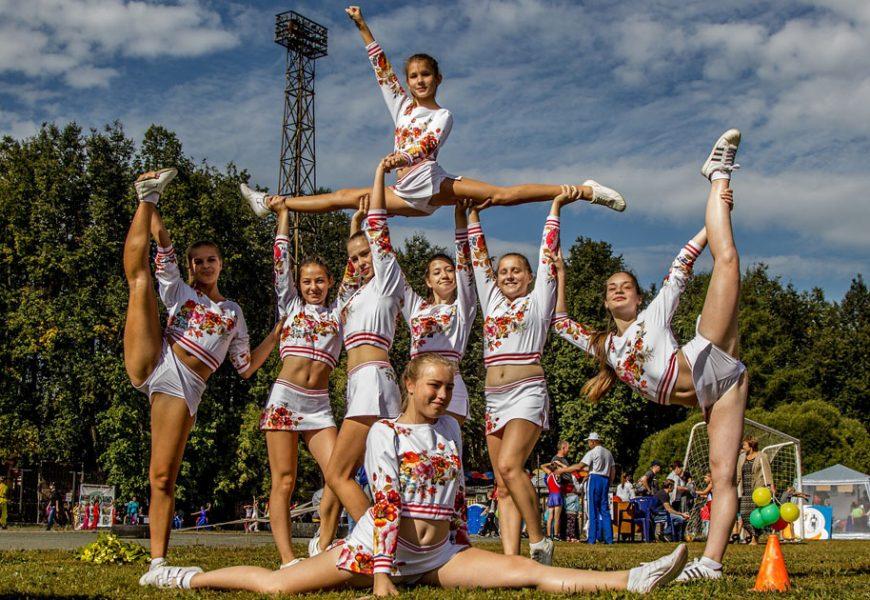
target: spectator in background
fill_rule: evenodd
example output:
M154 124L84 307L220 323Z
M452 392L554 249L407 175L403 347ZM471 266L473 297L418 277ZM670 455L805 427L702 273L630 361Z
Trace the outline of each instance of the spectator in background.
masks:
M663 541L663 533L669 533L671 537L670 541L677 542L682 541L683 536L682 533L685 523L689 519L689 514L678 510L674 508L670 501L674 485L672 480L668 479L663 485L663 488L656 492L655 496L658 501L657 507L654 510L654 521L656 516L670 514L671 524L670 531L663 530L659 536L660 541Z
M9 487L5 477L0 479L0 529L7 530L8 508L8 489Z
M682 507L683 503L683 498L688 490L686 484L683 464L679 459L672 462L672 471L667 476L667 480L673 481L673 488L670 497L670 502L672 506L678 507Z
M136 496L133 496L126 506L126 522L132 525L138 525L139 521L139 514L140 506Z
M62 498L54 483L52 482L49 487L49 497L46 511L47 521L46 531L51 530L53 526L58 519L61 511L61 506Z
M564 508L566 516L566 541L571 542L579 542L578 518L580 511L580 498L579 491L580 483L572 472L571 475L571 482L566 488L566 492L564 496Z
M745 437L742 444L741 452L737 464L737 491L739 499L739 510L744 530L750 538L749 545L756 545L758 541L759 532L750 524L750 515L755 506L752 496L754 489L761 487L768 487L775 496L776 491L773 486L772 473L769 461L766 455L758 450L758 440L751 435Z
M563 501L561 492L562 488L560 482L563 473L556 470L564 468L554 461L549 464L542 465L541 468L546 474L546 484L548 491L546 519L546 536L555 540L559 540L561 514Z
M589 473L588 477L587 492L589 516L589 524L587 542L594 545L600 537L607 544L613 544L613 536L608 493L610 484L615 474L615 462L610 451L603 447L601 439L597 433L591 432L586 440L590 449L577 464L561 469L556 472L566 472L587 469Z
M661 471L661 463L657 460L653 460L651 463L650 469L640 478L636 487L637 495L644 496L655 496L659 489L657 478L658 473Z
M486 495L489 501L486 511L484 523L479 534L481 536L498 536L498 524L497 520L498 500L496 486L494 489Z
M621 483L617 486L615 494L622 501L626 502L635 497L634 483L631 480L631 475L627 472L623 472L621 476Z

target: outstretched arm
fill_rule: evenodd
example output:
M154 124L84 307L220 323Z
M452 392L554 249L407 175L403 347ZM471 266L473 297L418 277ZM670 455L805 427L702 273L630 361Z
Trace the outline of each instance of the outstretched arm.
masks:
M350 6L345 9L345 11L348 16L354 23L358 29L364 43L364 44L368 45L375 41L375 40L362 14L360 7L356 6Z
M473 206L468 215L468 234L472 268L474 273L478 296L485 316L490 311L492 303L498 300L501 293L496 284L496 277L492 264L487 245L480 221L479 212L485 208L487 204Z
M274 283L279 315L283 319L291 310L291 305L299 296L293 280L293 270L291 265L289 211L283 203L278 201L279 206L277 210L278 218L276 237L273 249L273 263Z
M661 324L669 325L672 318L678 306L681 295L693 274L694 263L700 255L707 243L707 237L706 228L703 228L683 247L672 263L660 289L658 293L647 308L646 313L658 320Z
M563 185L561 193L555 197L551 204L551 209L543 230L533 294L543 314L548 318L552 315L556 300L557 286L555 259L560 250L560 215L562 206L578 199L580 194L576 187Z
M380 161L376 169L371 195L365 233L371 249L372 263L374 274L375 284L382 295L387 296L404 293L405 280L397 260L396 255L391 243L387 221L387 216L384 183L384 174L394 168L398 161L398 155L392 154Z
M369 206L369 200L370 196L367 194L362 196L357 211L351 216L350 231L350 236L354 235L362 229L362 224L368 214Z
M455 268L457 291L457 301L462 318L469 323L475 319L477 303L474 278L471 261L471 254L468 237L468 226L467 209L473 204L468 200L459 200L455 206L455 239L456 251Z

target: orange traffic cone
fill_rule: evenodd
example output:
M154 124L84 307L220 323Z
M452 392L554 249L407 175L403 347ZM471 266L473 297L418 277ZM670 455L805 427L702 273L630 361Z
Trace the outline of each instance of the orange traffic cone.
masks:
M783 555L780 546L778 536L774 534L770 534L768 540L753 591L786 591L790 589L790 583Z

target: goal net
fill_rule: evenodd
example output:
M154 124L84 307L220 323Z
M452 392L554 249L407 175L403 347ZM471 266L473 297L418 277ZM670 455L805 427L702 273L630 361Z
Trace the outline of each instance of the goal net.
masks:
M775 496L779 501L787 490L802 491L801 472L800 441L789 435L749 419L744 419L744 436L752 435L758 440L759 448L767 457L771 466ZM704 476L709 470L709 441L706 424L701 421L692 428L687 446L684 463L684 467L692 476L697 489L704 489ZM707 500L699 498L691 507L689 520L686 527L686 535L694 539L703 539L707 533L707 522L701 512ZM801 518L784 530L785 537L802 538ZM802 509L802 501L792 500Z

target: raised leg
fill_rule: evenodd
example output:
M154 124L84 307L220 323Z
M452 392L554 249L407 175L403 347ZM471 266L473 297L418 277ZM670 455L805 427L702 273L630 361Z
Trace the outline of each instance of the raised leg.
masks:
M129 288L129 298L124 333L124 357L126 370L134 386L141 386L153 371L159 360L163 342L156 296L149 263L150 237L152 217L157 214L156 206L149 202L140 202L133 219L124 246L123 261L125 273Z
M471 547L455 555L442 567L425 575L419 583L446 588L472 589L477 588L489 589L500 588L534 588L541 591L559 593L589 592L599 590L623 590L627 588L629 575L628 571L601 572L544 566L526 557L502 555Z
M738 452L743 435L744 414L748 392L748 380L745 373L739 383L723 395L712 407L708 426L710 467L713 485L713 494L715 499L711 506L708 538L703 555L721 564L727 546L737 511L736 474L736 467Z
M501 442L499 450L498 459L494 460L495 468L509 491L514 504L525 522L530 543L537 543L545 536L541 526L541 518L535 491L525 472L525 464L540 436L541 427L523 419L512 419L501 431Z
M561 185L537 184L524 184L512 186L498 186L468 178L460 180L446 179L442 182L439 193L433 197L433 203L441 205L450 205L455 204L457 200L471 198L479 203L491 199L493 205L510 206L541 201L551 201L562 192ZM593 198L592 188L588 186L576 185L581 193L580 198L588 201Z
M722 193L729 189L729 179L720 179L712 182L707 202L705 222L708 241L714 264L699 324L699 333L717 346L736 357L738 352L737 333L737 316L740 285L740 269L738 252L734 243L731 221L731 205L722 199Z
M332 489L327 485L324 490L320 505L320 524L319 545L321 550L325 550L334 539L336 535L341 509L341 504ZM336 445L337 437L337 430L333 427L312 432L304 432L304 439L311 453L325 477L329 461Z
M346 587L370 587L372 579L369 577L338 569L335 564L341 549L336 548L329 552L318 555L285 569L274 571L259 567L247 566L236 566L198 574L193 577L190 583L191 588L210 588L228 590L243 590L267 594L297 594Z
M270 511L270 523L274 540L283 564L293 560L294 556L291 545L292 541L292 532L289 506L296 479L298 454L298 433L290 431L265 431L271 477L271 486L269 503Z
M151 490L149 514L150 544L152 558L165 557L169 539L171 522L174 511L175 486L185 446L195 419L189 413L188 407L184 399L156 392L151 398L151 454L149 468L149 477Z
M362 198L371 193L371 188L348 188L329 193L309 196L291 197L287 196L283 197L285 206L293 211L307 213L324 213L347 209L354 210L358 208ZM395 194L390 188L385 188L385 195L386 208L389 214L404 216L425 216L425 214L412 208L402 199Z
M327 483L347 511L355 521L359 521L362 516L369 508L370 502L354 479L355 474L364 457L366 437L371 426L378 417L354 417L344 419L337 437L334 450L329 460L326 472Z

